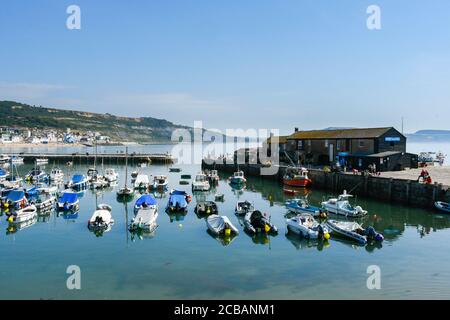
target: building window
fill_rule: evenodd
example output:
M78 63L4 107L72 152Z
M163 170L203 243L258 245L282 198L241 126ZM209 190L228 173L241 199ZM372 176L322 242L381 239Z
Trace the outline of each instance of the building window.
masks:
M311 140L308 140L308 145L310 148L311 144Z
M328 148L329 144L329 141L327 140L325 140L325 148Z
M304 144L303 140L299 140L298 143L298 149L300 150L304 150Z
M365 143L364 140L359 140L359 145L358 143L359 147L360 148L364 148L365 147Z

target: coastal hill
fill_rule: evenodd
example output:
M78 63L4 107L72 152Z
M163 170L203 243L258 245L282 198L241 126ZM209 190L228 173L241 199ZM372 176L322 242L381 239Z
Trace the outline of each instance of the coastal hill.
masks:
M110 136L115 141L154 142L166 142L170 141L173 130L182 128L187 129L191 129L189 127L175 124L166 120L147 117L136 118L116 116L108 113L104 114L88 112L57 109L38 106L33 106L21 103L10 101L0 101L0 112L3 126L44 129L52 129L63 131L69 128L73 131L97 131L104 135Z
M407 134L407 137L409 141L414 142L450 142L450 130L420 130L416 132L411 134Z

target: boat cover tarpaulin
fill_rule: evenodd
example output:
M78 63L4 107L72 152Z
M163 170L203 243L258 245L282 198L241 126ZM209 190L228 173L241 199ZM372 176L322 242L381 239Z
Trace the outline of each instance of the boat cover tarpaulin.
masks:
M80 183L84 181L84 176L82 175L74 175L72 178L72 182L75 183Z
M181 195L185 196L186 194L186 192L185 191L173 190L171 193L171 195Z
M187 206L187 203L185 195L176 194L172 194L169 199L169 204L174 207L178 204L180 208L183 208Z
M79 196L75 193L65 193L60 197L59 202L62 203L75 203L77 201L78 197Z
M136 201L135 205L138 207L142 206L144 203L148 205L156 205L156 200L153 196L149 195L143 195Z
M222 232L228 224L228 227L236 233L238 233L238 229L234 226L228 218L229 217L216 215L212 215L207 218L207 220L208 226L216 233L218 234Z
M6 176L7 174L8 173L4 170L0 168L0 176Z
M16 202L22 200L25 196L25 195L24 191L16 190L12 190L8 195L7 199L11 201Z

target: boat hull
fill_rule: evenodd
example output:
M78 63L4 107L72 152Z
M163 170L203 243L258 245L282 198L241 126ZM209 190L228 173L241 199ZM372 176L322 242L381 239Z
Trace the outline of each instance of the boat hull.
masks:
M290 187L295 187L304 188L309 187L312 183L313 182L309 179L304 178L294 179L285 179L287 178L283 179L283 184Z

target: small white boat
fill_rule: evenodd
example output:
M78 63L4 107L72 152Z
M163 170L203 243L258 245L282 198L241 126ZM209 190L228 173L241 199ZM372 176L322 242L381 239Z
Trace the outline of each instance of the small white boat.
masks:
M37 209L35 205L30 205L22 209L18 210L9 216L11 217L8 218L8 222L13 223L21 223L35 218L37 214Z
M435 206L438 210L448 213L450 213L450 204L445 202L439 201L437 202L435 202Z
M130 231L147 230L147 231L156 229L157 225L156 221L158 216L158 208L156 204L152 204L154 205L145 206L137 210L135 216L132 220L130 226Z
M359 217L367 215L367 211L362 209L359 205L355 207L350 204L349 199L354 196L348 194L344 189L344 193L337 198L332 198L327 201L322 202L322 209L329 213L351 217Z
M153 190L167 190L168 186L168 177L164 175L156 175L155 174L153 183L151 186Z
M8 163L10 161L11 157L7 155L3 154L1 154L0 157L0 164Z
M23 157L13 156L10 159L10 163L15 164L22 164L24 163L24 159Z
M125 197L130 196L134 194L134 190L126 186L121 188L117 191L117 196L120 197Z
M230 183L232 184L241 185L245 183L246 183L246 179L243 171L236 171L229 179Z
M109 182L113 182L117 181L119 176L115 169L111 168L107 168L105 171L104 175L105 179Z
M91 230L108 230L114 222L114 220L112 217L111 213L112 209L110 205L104 204L99 204L93 214L88 223L88 228Z
M206 223L209 230L215 235L220 235L229 236L233 233L237 235L239 232L237 228L232 224L228 217L224 216L215 215L211 215L206 219Z
M143 174L139 174L136 178L134 182L134 188L137 189L146 189L149 187L150 181L148 175Z
M34 181L46 181L50 178L49 177L46 172L42 170L39 168L34 168L25 176L25 180L33 182Z
M197 202L194 212L199 216L208 215L217 215L218 213L218 208L216 203L212 201L199 201L201 202Z
M50 180L53 181L58 182L63 181L64 177L64 172L60 169L56 167L57 168L53 168L50 173Z
M360 225L356 222L347 221L327 220L326 224L332 233L355 241L361 244L365 244L370 241L375 241L380 242L384 240L384 238L382 234L376 232L373 227L368 227L365 229Z
M217 185L219 182L220 178L217 170L211 170L208 174L207 176L209 181L211 185Z
M99 174L97 169L95 168L89 168L87 172L87 178L89 182L91 182L95 179L96 179Z
M133 171L131 174L132 181L133 180L135 180L139 174L139 172L137 171Z
M329 240L330 236L328 228L317 222L311 214L307 213L303 213L291 218L286 220L287 227L288 231L292 232L301 236L307 239L324 239Z
M203 173L200 173L196 175L195 179L192 183L192 191L209 191L210 187L207 176Z
M108 187L110 184L108 180L103 176L97 175L90 181L91 188L96 189L102 189Z
M260 233L270 233L274 234L278 233L276 226L272 224L269 218L264 214L257 210L247 212L244 218L244 223L245 229L249 232L253 234Z
M239 201L236 203L235 210L235 214L240 215L244 215L255 210L253 204L252 205L249 201L245 200L246 201Z
M36 199L32 200L32 204L36 206L38 212L46 212L54 209L57 202L57 200L55 196L49 195L45 196L44 194L44 196L40 196Z
M48 159L46 158L36 158L36 161L35 159L36 164L42 165L43 164L48 164Z

